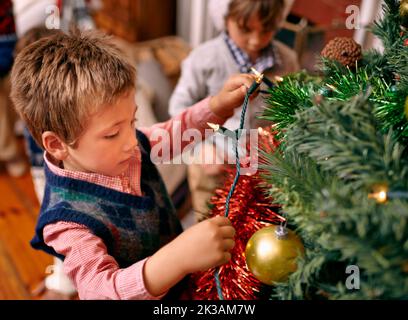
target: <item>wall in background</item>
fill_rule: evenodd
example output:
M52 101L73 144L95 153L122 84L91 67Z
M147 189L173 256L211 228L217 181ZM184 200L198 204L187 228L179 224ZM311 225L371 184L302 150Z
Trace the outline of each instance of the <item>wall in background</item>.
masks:
M210 13L209 0L177 0L177 35L187 42L191 47L195 47L201 43L214 37L217 33L216 29L212 21ZM221 2L225 0L218 0Z

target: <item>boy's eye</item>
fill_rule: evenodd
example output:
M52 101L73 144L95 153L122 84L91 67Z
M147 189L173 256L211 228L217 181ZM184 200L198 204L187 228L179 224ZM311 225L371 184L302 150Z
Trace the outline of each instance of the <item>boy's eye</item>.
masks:
M112 139L116 137L119 133L119 132L114 133L116 134L113 134L109 135L103 137L106 139Z
M250 29L246 27L240 27L240 31L243 33L249 33L250 31Z
M240 32L245 33L247 33L251 31L245 23L246 22L242 21L238 23L237 22L237 26Z

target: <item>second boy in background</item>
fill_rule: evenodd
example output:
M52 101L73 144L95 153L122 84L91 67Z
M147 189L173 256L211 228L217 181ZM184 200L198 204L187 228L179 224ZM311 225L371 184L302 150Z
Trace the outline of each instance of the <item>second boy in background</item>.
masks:
M273 40L285 17L285 0L230 0L225 18L225 31L215 38L195 48L183 63L181 76L170 101L169 112L173 117L205 97L216 94L231 74L250 72L251 66L268 77L281 76L298 71L299 65L295 52L281 42ZM188 171L189 184L192 195L193 208L200 217L208 212L208 202L221 178L221 165L205 163L204 158L215 153L222 163L226 153L232 154L222 136L218 135L213 140L209 140L200 146L201 150L194 164L190 165ZM248 109L245 126L246 129L256 128L265 124L256 117L262 110L264 104L261 95L253 101ZM233 116L224 124L228 129L235 130L239 125L242 108L237 108Z

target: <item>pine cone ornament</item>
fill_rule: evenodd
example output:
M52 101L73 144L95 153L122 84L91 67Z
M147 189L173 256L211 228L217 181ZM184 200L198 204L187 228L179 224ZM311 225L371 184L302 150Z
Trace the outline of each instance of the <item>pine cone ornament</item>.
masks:
M321 54L321 56L328 59L337 61L343 65L351 68L355 67L357 61L362 59L362 47L351 38L343 37L337 37L332 40L326 45Z

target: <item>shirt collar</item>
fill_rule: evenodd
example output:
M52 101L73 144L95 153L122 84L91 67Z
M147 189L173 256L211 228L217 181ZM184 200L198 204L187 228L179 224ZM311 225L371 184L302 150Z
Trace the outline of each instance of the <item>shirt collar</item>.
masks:
M58 176L80 180L92 183L119 191L136 195L141 195L140 184L141 154L140 149L135 147L135 152L131 160L128 171L118 176L110 176L94 173L74 171L61 168L59 163L46 152L44 154L44 160L51 172Z
M262 50L261 55L256 61L255 64L251 63L249 56L241 49L235 43L228 34L225 30L222 34L223 38L227 45L235 61L239 65L240 72L244 73L248 73L251 67L253 67L260 72L263 73L265 70L273 68L280 60L276 49L272 42L265 48Z

